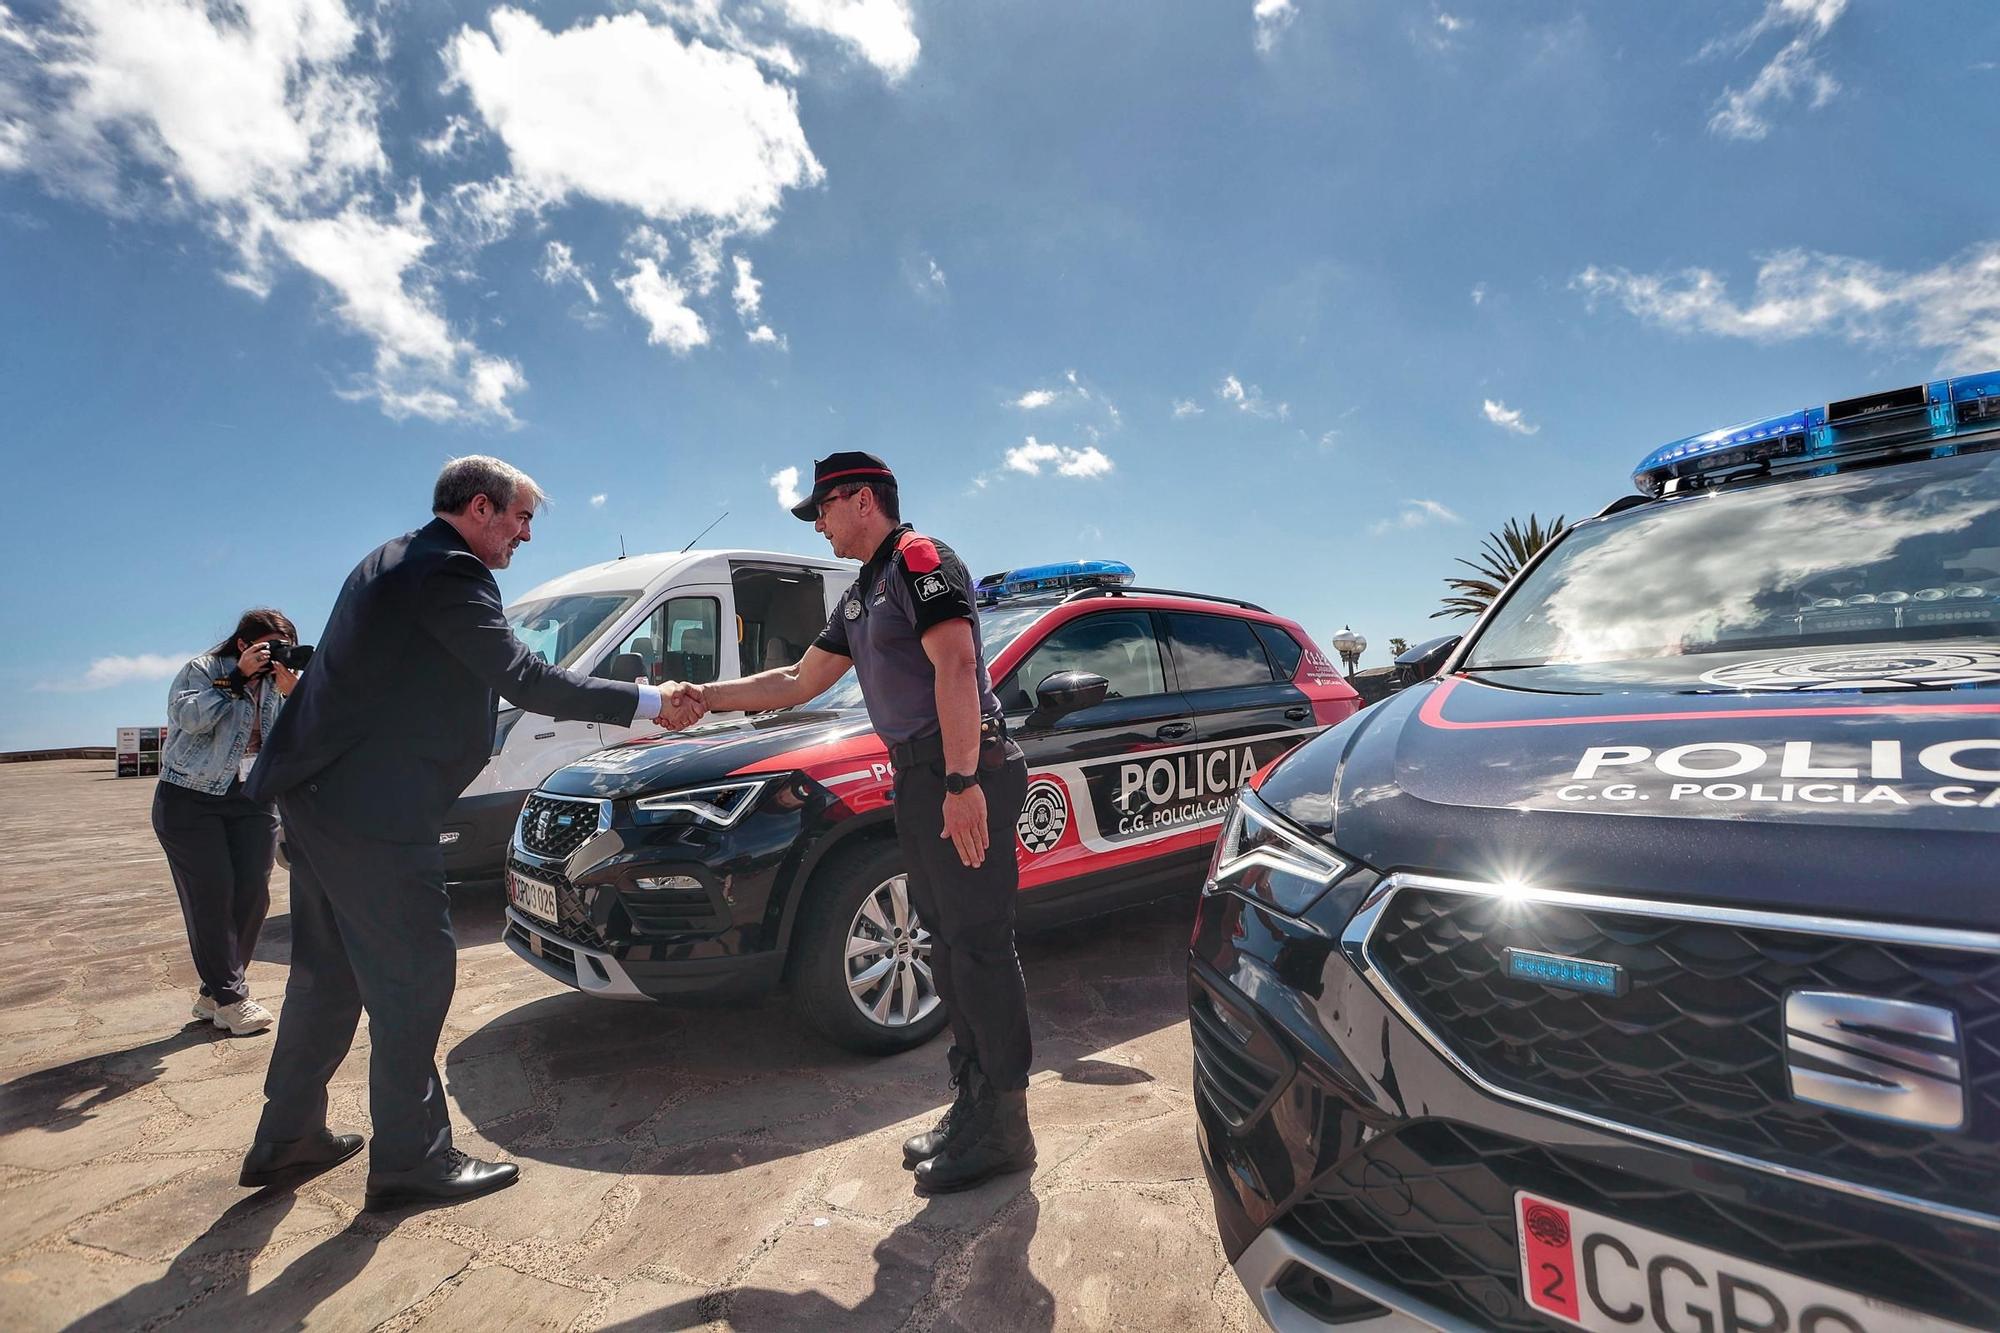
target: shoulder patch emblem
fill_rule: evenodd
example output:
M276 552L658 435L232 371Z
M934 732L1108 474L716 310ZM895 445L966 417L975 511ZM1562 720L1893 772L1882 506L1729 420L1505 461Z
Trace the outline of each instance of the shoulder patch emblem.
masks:
M857 598L851 597L845 601L843 614L848 621L858 620L863 612L860 602Z
M913 574L922 575L939 569L941 560L934 543L928 538L913 534L902 541L898 548L903 557L905 565Z
M919 600L928 601L944 595L949 591L949 584L939 573L928 573L919 578L914 587Z

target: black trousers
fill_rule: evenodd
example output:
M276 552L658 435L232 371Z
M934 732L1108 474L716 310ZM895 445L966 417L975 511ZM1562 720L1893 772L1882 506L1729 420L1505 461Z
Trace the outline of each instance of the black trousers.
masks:
M159 841L166 854L179 900L200 990L221 1006L246 999L245 974L268 910L270 876L276 849L277 819L272 807L248 800L237 782L224 795L207 795L163 780L157 784L151 819Z
M291 870L292 959L286 997L265 1084L266 1104L257 1134L259 1141L285 1141L305 1136L326 1126L327 1082L348 1053L362 1011L370 1018L371 1168L386 1171L408 1170L449 1149L453 1140L435 1053L455 986L456 952L441 852L436 843L391 843L362 838L317 806L309 786L280 798Z
M987 805L990 846L980 868L966 868L951 841L942 837L944 789L942 764L922 764L898 771L896 779L896 825L913 901L931 931L931 966L941 999L947 1007L956 1048L976 1058L987 1080L1002 1091L1026 1088L1032 1053L1025 988L1013 932L1019 881L1015 826L1027 792L1027 770L1018 750L1009 743L992 768L982 761L980 776Z

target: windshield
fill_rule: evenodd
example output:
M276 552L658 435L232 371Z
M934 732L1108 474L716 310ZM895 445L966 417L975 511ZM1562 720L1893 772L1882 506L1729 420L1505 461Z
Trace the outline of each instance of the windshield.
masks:
M637 591L565 595L518 604L506 610L506 618L517 637L548 665L569 666L606 622L637 600Z
M1005 648L1049 608L1046 604L1031 606L1007 606L984 609L979 616L979 629L984 659L990 665ZM856 674L850 669L825 691L803 707L814 710L837 710L863 707L863 702Z
M1655 668L1610 674L1636 679L1666 671L1663 660L1760 650L1953 641L1990 647L2000 640L2000 451L1695 496L1580 525L1508 596L1467 652L1464 670L1655 662Z

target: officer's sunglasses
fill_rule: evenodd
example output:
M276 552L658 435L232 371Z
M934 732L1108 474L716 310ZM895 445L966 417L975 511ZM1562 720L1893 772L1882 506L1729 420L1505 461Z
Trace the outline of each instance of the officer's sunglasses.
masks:
M837 500L845 500L859 494L865 487L853 486L840 488L830 492L820 501L819 510L823 514L828 505Z

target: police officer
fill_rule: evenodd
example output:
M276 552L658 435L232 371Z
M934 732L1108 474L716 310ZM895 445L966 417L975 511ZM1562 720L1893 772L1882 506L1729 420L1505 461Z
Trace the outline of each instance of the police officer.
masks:
M918 1190L932 1194L967 1188L997 1174L1030 1168L1036 1156L1024 1102L1031 1054L1025 987L1012 935L1018 882L1014 827L1027 791L1026 765L1019 749L1007 738L978 635L969 573L951 549L901 523L896 479L880 457L844 451L816 462L813 492L792 511L825 535L836 555L865 561L858 577L805 657L794 665L699 688L709 710L765 710L805 702L835 682L853 664L875 732L889 745L896 772L896 826L913 900L932 933L931 968L951 1021L954 1103L935 1128L905 1143L905 1165L915 1169Z

